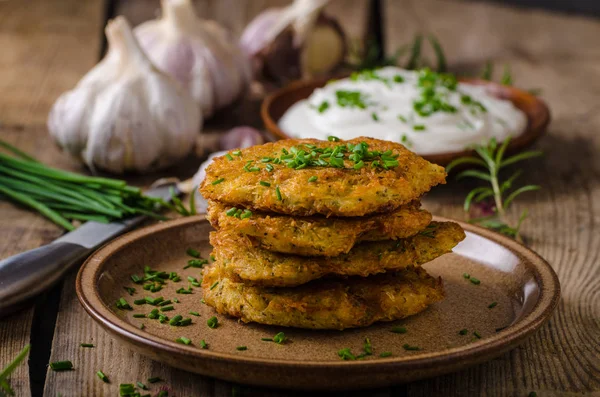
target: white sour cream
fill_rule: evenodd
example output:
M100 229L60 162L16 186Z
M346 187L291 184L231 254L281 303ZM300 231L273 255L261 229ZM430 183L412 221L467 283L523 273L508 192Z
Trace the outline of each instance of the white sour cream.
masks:
M419 114L414 104L423 98L423 84L419 83L419 73L440 76L431 72L410 71L394 67L387 67L374 71L361 73L358 77L336 80L313 92L309 98L298 102L288 109L279 122L279 127L291 137L325 139L331 135L344 139L365 136L403 143L416 153L423 155L459 151L475 144L484 143L494 136L499 141L522 134L525 130L527 123L526 115L507 100L498 98L487 92L485 87L460 83L449 89L439 78L433 86L436 97L444 103L446 111L442 110L435 111L428 115Z

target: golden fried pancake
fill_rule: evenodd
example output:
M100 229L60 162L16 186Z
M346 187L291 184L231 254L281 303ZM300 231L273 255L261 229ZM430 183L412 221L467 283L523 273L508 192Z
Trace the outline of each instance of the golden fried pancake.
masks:
M311 139L278 141L231 152L224 156L216 158L206 171L206 177L200 188L202 195L208 199L218 201L230 206L242 206L250 209L299 216L319 214L327 216L363 216L369 214L392 211L416 199L436 185L444 183L446 174L444 168L429 162L397 143L364 137L345 141L333 142Z
M256 211L249 217L236 216L231 207L217 202L209 201L207 218L215 228L226 232L250 236L258 245L267 250L276 252L307 256L335 256L348 252L359 241L375 241L406 238L414 235L427 227L431 220L431 214L421 209L418 201L411 202L388 214L379 214L361 218L327 218L322 216L294 217Z
M425 231L407 239L359 243L347 253L334 257L305 257L271 252L259 247L254 247L251 239L223 230L211 233L210 242L214 249L213 254L218 262L221 273L230 279L250 284L274 287L288 287L297 286L328 275L343 276L367 276L388 271L400 270L412 266L418 266L451 251L453 247L465 237L464 231L458 224L450 222L432 222Z
M341 280L319 280L294 288L270 288L251 286L234 281L219 273L219 266L214 265L206 269L202 286L206 303L215 308L217 312L239 318L243 321L282 326L315 329L342 329L368 326L377 321L390 321L400 319L421 312L430 305L443 299L444 294L441 279L436 279L430 276L421 268L407 269L403 271L365 278L357 277Z

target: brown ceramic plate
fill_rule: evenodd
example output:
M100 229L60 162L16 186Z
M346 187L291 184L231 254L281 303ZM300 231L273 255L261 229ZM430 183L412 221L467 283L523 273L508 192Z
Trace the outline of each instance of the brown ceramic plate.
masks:
M426 265L430 274L443 277L447 298L420 314L401 321L377 324L367 328L342 331L316 331L245 324L218 314L219 328L210 329L206 321L216 313L202 302L200 288L193 288L193 295L175 294L177 288L188 287L187 276L200 277L198 268L183 269L189 259L185 251L192 246L208 259L211 249L207 239L212 227L201 217L188 217L147 227L122 236L97 251L85 262L77 277L77 294L86 311L114 337L129 347L156 360L190 371L235 382L281 388L334 390L385 386L450 372L489 360L515 347L540 327L551 315L559 300L560 288L556 274L544 259L525 247L499 234L468 224L462 224L468 236L454 251ZM145 296L162 296L166 299L178 298L180 302L167 315L181 314L194 320L188 327L176 327L146 318L134 318L133 313L149 313L153 306L132 304L134 300ZM131 282L130 274L143 274L144 265L169 272L175 270L183 279L179 283L170 282L161 292L149 293ZM344 347L360 354L366 336L372 341L374 355L359 361L341 361L336 352ZM270 337L283 330L290 341L282 345L260 339ZM122 296L134 307L132 311L116 309L115 302ZM194 345L187 346L174 342L180 335L190 338ZM463 277L463 273L468 273L482 281L478 286ZM402 325L408 330L405 334L391 333L392 327ZM404 351L403 344L421 347L419 351ZM123 287L136 287L136 293L130 297ZM380 359L379 353L390 351L393 356ZM201 339L206 341L208 349L200 349ZM190 311L200 312L200 317L188 316ZM237 351L236 346L248 346L246 351ZM461 329L468 329L468 335L459 335ZM473 335L476 330L482 339ZM488 308L493 301L497 306Z
M548 107L541 99L525 91L516 88L478 79L470 79L464 78L460 80L466 83L487 86L490 91L498 97L512 101L514 105L527 115L528 123L525 132L512 140L506 152L513 153L520 151L529 146L545 132L550 120L550 113ZM278 121L291 106L300 100L308 98L316 88L323 87L329 79L300 80L292 83L266 97L261 106L261 116L267 130L279 139L289 139L292 138L279 128ZM421 156L432 162L442 165L446 165L456 158L473 154L472 149L458 152L449 152L426 155Z

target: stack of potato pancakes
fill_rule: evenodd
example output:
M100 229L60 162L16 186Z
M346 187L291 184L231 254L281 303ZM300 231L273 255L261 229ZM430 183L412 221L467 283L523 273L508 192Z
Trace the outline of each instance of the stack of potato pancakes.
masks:
M446 182L444 169L425 160L399 144L370 138L361 138L345 141L330 136L329 141L312 140L285 140L230 152L216 159L208 168L200 193L209 201L208 219L217 230L210 236L215 262L205 270L202 285L205 301L219 312L240 318L246 322L316 329L339 329L367 326L377 321L391 321L418 313L444 296L442 281L428 275L420 266L448 252L466 236L460 226L450 222L431 222L431 214L420 208L419 198L433 186Z

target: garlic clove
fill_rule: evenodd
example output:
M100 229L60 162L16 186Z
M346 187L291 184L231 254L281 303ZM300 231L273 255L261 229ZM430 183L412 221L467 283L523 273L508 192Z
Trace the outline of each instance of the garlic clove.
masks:
M127 21L121 16L107 24L106 31L109 49L104 59L82 78L74 89L62 95L53 106L48 119L48 127L51 135L64 150L84 161L91 169L98 168L117 173L129 171L145 171L168 166L187 155L193 147L195 137L202 123L201 113L192 99L175 81L155 68L141 49Z

